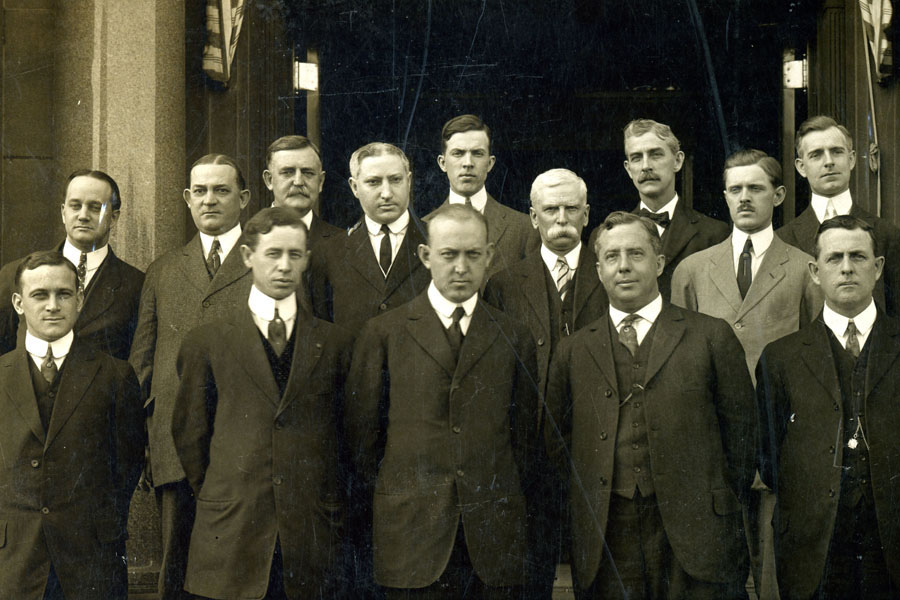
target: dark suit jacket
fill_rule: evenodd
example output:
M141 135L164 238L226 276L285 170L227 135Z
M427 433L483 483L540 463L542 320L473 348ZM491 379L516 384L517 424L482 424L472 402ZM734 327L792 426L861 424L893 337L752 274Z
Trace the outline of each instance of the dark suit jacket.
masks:
M484 583L495 586L522 585L525 576L527 491L537 427L538 395L534 380L535 348L529 331L489 305L479 301L462 345L458 365L454 363L443 326L424 292L407 305L371 320L357 339L348 384L346 427L350 450L374 500L373 512L375 581L384 586L403 588L424 587L436 581L447 565L461 518L467 550L476 573Z
M338 524L342 510L338 489L337 421L343 401L343 384L349 364L350 336L335 326L298 311L291 372L284 394L280 394L251 312L246 306L225 320L208 323L192 331L184 340L178 362L180 384L172 426L177 452L197 499L197 511L190 543L185 588L195 594L216 598L231 597L262 598L266 593L276 537L281 543L287 595L292 598L331 598L334 582L328 580L339 554Z
M74 327L76 337L93 345L99 350L121 360L128 358L137 321L140 292L144 279L144 273L119 259L110 246L108 256L92 278L83 308ZM10 299L13 292L15 272L22 259L7 264L0 271L0 354L7 352L17 346L17 339L23 340L25 333L24 321L20 323L18 315L12 308ZM62 252L62 243L56 249Z
M487 273L487 277L511 267L532 251L540 248L541 242L540 235L533 226L528 214L517 211L497 202L489 193L483 214L488 222L489 242L494 244L495 250L493 261ZM437 209L422 219L426 224ZM450 200L446 199L441 207L447 204Z
M321 243L323 243L333 237L337 237L344 233L344 230L325 221L313 212L311 229L309 231L309 239L308 248L312 250Z
M0 484L0 598L42 598L52 562L66 598L80 599L125 598L125 589L116 589L113 583L125 581L124 545L129 501L141 469L144 443L143 419L137 382L129 364L97 351L76 338L61 370L59 388L47 431L41 423L28 363L31 359L23 345L0 358Z
M834 358L825 323L820 318L798 331L767 346L757 368L757 393L761 411L761 478L778 493L774 521L776 567L781 598L810 598L822 578L838 506L843 457L842 400ZM900 349L900 323L880 312L867 342L870 346L865 385L865 409L869 450L869 467L881 542L891 579L900 580L900 482L898 476L900 461Z
M311 299L315 316L338 324L350 331L358 331L368 319L409 301L425 289L430 281L430 274L418 258L417 251L419 245L425 243L424 226L411 214L409 225L386 280L379 266L364 223L360 224L347 235L334 236L314 250L310 265Z
M246 304L253 277L243 263L237 245L229 252L211 282L206 269L199 233L188 244L165 254L150 265L141 295L139 320L129 360L138 376L148 414L148 427L153 483L159 485L180 481L185 475L177 455L172 437L172 418L178 383L176 360L182 340L191 329L203 323L223 317Z
M537 346L537 366L541 393L545 391L547 374L552 353L550 323L550 305L546 284L547 270L539 248L508 270L495 274L488 282L484 295L486 301L499 308L512 318L526 325L532 333ZM606 312L608 305L606 293L598 278L595 253L583 243L574 280L573 319L575 331L594 321Z
M877 282L874 295L877 303L891 316L900 317L900 230L888 220L868 213L853 202L850 215L859 218L873 226L875 236L879 246L878 253L886 258L882 278ZM797 217L776 232L784 241L814 256L815 252L815 236L820 224L812 207L811 205Z
M726 322L665 303L656 323L643 386L653 481L662 522L674 554L690 576L703 581L730 582L746 567L747 559L740 500L747 497L754 476L757 423L753 390L740 344ZM544 427L550 453L570 483L574 567L582 587L592 583L604 554L604 537L611 494L620 403L613 354L608 315L561 341L551 364L547 395L548 410L552 418Z

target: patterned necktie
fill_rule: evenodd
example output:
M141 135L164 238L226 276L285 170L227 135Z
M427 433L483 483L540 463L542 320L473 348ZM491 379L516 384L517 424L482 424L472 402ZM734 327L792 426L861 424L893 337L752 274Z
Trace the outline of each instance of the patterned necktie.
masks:
M87 257L86 253L82 252L76 269L77 273L77 291L84 294L86 286L86 275L87 271L86 267Z
M463 307L457 306L452 315L452 322L450 326L446 331L449 344L455 360L458 360L460 350L464 336L461 329L460 320L465 314Z
M278 309L275 308L273 319L269 322L267 339L278 357L280 357L284 350L286 345L286 327L284 322L279 315Z
M854 358L858 358L860 351L860 347L858 337L858 331L852 318L849 321L845 333L847 339L846 342L846 349Z
M380 245L379 259L379 263L385 277L387 277L392 261L392 251L389 227L385 224L383 224L380 231L383 235Z
M635 321L641 318L638 314L629 314L620 322L619 336L619 340L629 351L633 356L636 354L638 347L637 333L634 325Z
M42 361L41 368L41 373L42 375L48 383L52 383L57 375L58 371L52 352L52 348L48 343L48 350L44 360Z
M220 266L221 266L221 259L219 255L219 251L221 247L219 240L215 237L206 260L206 264L210 279L212 279Z
M836 217L837 213L832 199L830 197L827 202L824 218L826 220Z
M555 267L557 272L556 279L556 284L561 300L565 300L566 294L569 289L572 280L570 276L571 272L566 260L562 257L558 257Z
M671 221L668 213L666 212L655 213L645 209L641 209L638 213L640 217L645 217L655 222L659 226L664 228L664 229L668 227Z
M751 238L748 236L739 258L737 278L737 282L740 293L742 299L744 299L752 282L752 245Z

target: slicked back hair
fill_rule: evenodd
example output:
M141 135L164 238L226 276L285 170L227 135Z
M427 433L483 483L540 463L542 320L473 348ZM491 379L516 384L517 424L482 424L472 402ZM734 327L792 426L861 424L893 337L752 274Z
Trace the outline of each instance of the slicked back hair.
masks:
M781 165L778 161L761 150L753 149L745 149L734 153L726 159L723 170L723 185L727 187L726 177L728 169L737 167L748 166L759 166L765 173L768 177L774 188L778 188L783 184L782 179L782 170Z
M112 177L103 171L87 169L79 169L70 174L67 179L65 189L66 195L68 192L68 187L73 180L78 177L90 177L107 183L111 189L110 202L110 206L113 211L120 210L121 204L121 198L118 185Z
M571 170L560 168L552 169L538 175L535 179L531 187L530 196L531 205L534 206L536 201L541 195L545 189L550 188L569 183L574 184L578 187L580 199L585 203L587 202L587 188L584 180Z
M879 256L879 246L872 226L865 221L856 217L849 215L840 215L824 221L818 227L815 239L814 257L818 259L820 252L820 247L819 243L821 235L826 231L835 229L854 230L858 229L866 232L871 240L873 253L875 257Z
M461 204L448 204L442 206L434 212L427 224L427 238L430 245L431 241L431 231L433 224L439 220L450 220L458 222L464 222L473 220L482 224L485 232L485 242L489 243L489 234L488 223L486 219L480 212L469 206Z
M400 157L406 170L407 174L411 172L409 160L403 151L395 145L383 142L373 142L365 145L353 152L349 162L351 177L355 178L358 176L360 165L365 158L386 155L394 155Z
M270 233L274 227L283 226L296 228L303 231L308 244L308 229L299 212L295 209L287 207L268 207L257 212L242 228L242 239L241 243L255 250L259 242L260 236Z
M446 122L443 127L441 133L441 153L446 152L448 140L455 134L470 131L484 131L488 139L488 152L490 155L491 143L491 131L487 124L478 116L471 114L464 114L453 118Z
M205 165L229 165L234 169L239 187L239 191L247 190L246 182L240 168L234 159L227 155L215 153L211 153L200 158L192 165L191 170L198 166Z
M677 154L680 150L680 143L678 139L674 134L669 126L650 119L635 119L628 123L624 129L624 142L630 137L637 137L649 132L653 133L667 144L673 154Z
M598 233L595 239L593 251L600 258L600 240L604 231L609 231L619 226L633 224L639 224L645 231L649 237L652 249L655 255L662 255L662 243L655 223L649 219L629 212L621 211L615 211L610 213L598 228Z
M23 273L28 270L33 270L43 266L64 266L72 272L74 282L77 284L77 271L75 266L59 252L50 250L33 252L24 258L20 263L15 271L14 280L14 287L16 292L20 294L22 293L21 281Z
M301 135L287 135L277 139L268 146L266 157L266 167L269 168L271 164L273 154L277 152L291 150L298 150L306 148L312 148L319 162L319 168L322 168L321 154L317 146L310 140L306 137Z
M848 129L829 116L825 115L816 115L805 120L798 129L795 140L795 148L796 156L800 158L801 144L804 137L810 133L818 131L824 131L833 128L837 128L843 136L847 145L848 150L853 150L853 139Z

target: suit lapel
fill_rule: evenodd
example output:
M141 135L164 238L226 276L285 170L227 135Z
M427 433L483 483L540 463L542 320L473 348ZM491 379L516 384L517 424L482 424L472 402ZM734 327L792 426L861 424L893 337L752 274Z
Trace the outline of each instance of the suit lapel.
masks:
M818 319L812 322L809 327L805 329L801 342L805 350L801 354L803 360L808 368L814 375L824 389L828 390L834 403L842 405L839 382L835 362L828 335L828 329L820 315Z
M408 315L406 326L412 337L423 349L432 358L452 376L456 367L443 326L430 304L426 293L422 293L407 305Z
M206 297L208 297L231 284L249 271L248 267L244 263L240 253L239 241L233 246L208 285ZM204 273L206 273L205 262L202 266Z
M235 358L235 362L241 366L250 378L269 400L273 405L278 406L280 402L280 397L278 388L272 373L272 369L265 352L259 330L248 307L243 307L238 313L235 325L235 340L240 342L232 344L231 351ZM298 349L295 343L295 353Z
M819 223L811 204L803 212L796 220L794 226L797 240L801 245L799 248L811 255L814 255L815 237L818 229Z
M684 205L684 200L679 198L674 211L672 220L664 233L663 246L662 250L668 262L673 262L682 252L692 238L699 233L694 224L696 220Z
M681 310L673 305L664 302L663 307L658 317L647 363L647 367L644 384L648 383L661 368L672 354L684 334L685 329Z
M869 342L871 346L869 353L867 366L865 392L865 398L868 399L872 391L896 361L900 350L900 328L895 320L887 318L883 313L879 313L872 331Z
M412 272L423 266L418 258L417 251L419 244L425 243L425 238L421 231L419 222L411 213L408 227L389 272L385 285L385 295L388 296L401 285L408 280Z
M715 251L711 253L709 272L710 280L735 313L740 312L742 301L737 283L733 262L732 245L732 239L730 235L725 241L714 247Z
M74 342L63 366L58 395L55 400L49 424L45 447L49 447L79 404L89 388L100 367L94 351L82 350L79 344Z
M109 246L108 255L95 274L90 286L89 292L85 298L83 309L78 318L78 327L81 328L105 313L115 301L117 291L121 284L121 272L119 266L120 261Z
M546 336L550 336L550 324L549 315L550 311L545 271L546 267L539 252L534 252L526 258L527 268L522 274L523 279L522 286L527 301L537 317Z
M182 249L182 254L180 263L180 267L188 283L202 292L206 292L210 282L203 255L199 232Z
M41 443L45 443L46 435L40 417L35 394L27 361L32 359L24 349L24 344L20 343L15 350L5 356L3 360L4 379L8 384L4 392L12 403L17 409L34 434Z
M775 236L766 252L742 304L738 316L740 318L766 297L786 276L784 265L789 259L786 248L787 244Z
M508 226L506 219L507 213L501 209L499 203L488 194L487 199L483 213L489 224L489 242L496 246L504 234Z
M618 389L612 346L613 341L612 337L614 329L609 314L605 313L602 318L590 326L590 335L585 336L586 344L589 352L604 376L614 389Z
M577 322L578 317L581 311L600 283L595 264L596 260L594 253L588 248L586 244L582 244L578 265L574 279L573 318L572 316L573 323Z
M355 269L374 289L383 290L385 286L385 279L377 262L364 221L346 240L346 268Z
M456 366L454 379L463 379L494 342L499 333L499 327L483 301L479 298L461 347L458 362Z
M301 392L303 387L308 383L311 373L321 357L325 341L318 326L310 314L298 311L295 322L294 341L294 348L291 369L284 395L281 400L277 413L280 414Z

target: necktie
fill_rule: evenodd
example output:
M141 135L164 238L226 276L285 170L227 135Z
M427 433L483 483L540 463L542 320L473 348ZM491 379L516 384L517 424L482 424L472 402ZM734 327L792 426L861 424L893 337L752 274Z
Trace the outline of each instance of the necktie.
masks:
M219 240L215 237L206 260L206 265L211 280L222 263L218 252L221 247Z
M560 299L564 300L571 283L570 275L571 271L566 260L562 257L558 257L555 267L557 272L556 279L556 285L560 295Z
M856 358L860 355L860 347L858 337L858 331L852 318L849 320L845 334L847 338L846 343L846 350Z
M465 199L465 206L472 208L473 208L473 204L471 199L472 198L467 196Z
M619 336L619 340L629 351L633 356L636 354L638 347L637 333L634 324L635 320L642 318L638 315L634 314L629 314L620 322Z
M48 350L45 358L41 365L41 374L49 384L53 382L58 372L58 369L54 360L52 352L52 348L48 343Z
M667 228L671 221L667 212L654 213L646 209L642 209L638 212L639 216L648 218L655 222L658 225L664 228Z
M828 220L837 216L837 213L832 199L830 197L827 202L826 210L825 211L824 220Z
M463 307L457 306L452 315L452 322L449 328L446 330L448 339L454 359L458 360L459 354L463 339L463 335L460 324L460 320L465 314Z
M77 287L79 292L84 293L86 285L86 265L87 257L85 252L82 252L80 256L79 262L76 269L77 273Z
M752 245L751 238L748 236L739 258L737 281L742 300L746 295L752 282L752 254L751 256Z
M286 346L286 329L285 324L279 315L278 309L275 308L273 319L269 322L267 339L278 357L280 357Z
M379 259L379 263L386 279L392 262L392 251L389 227L385 224L383 224L380 231L383 235L380 245Z

